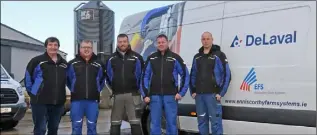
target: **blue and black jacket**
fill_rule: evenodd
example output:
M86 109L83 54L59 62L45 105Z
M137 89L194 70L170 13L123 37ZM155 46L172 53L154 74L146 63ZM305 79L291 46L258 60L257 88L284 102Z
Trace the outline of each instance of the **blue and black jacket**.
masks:
M104 65L101 61L97 59L97 57L94 53L91 58L87 61L83 59L80 55L76 55L76 57L72 60L68 62L67 77L67 87L70 89L71 93L71 99L72 101L77 100L96 100L100 101L100 93L103 88L105 85L105 70Z
M163 56L162 54L161 56L161 52L158 51L150 55L146 61L144 71L142 77L142 87L141 91L140 91L143 97L143 98L147 97L151 95L174 95L178 92L183 97L186 93L188 89L189 81L189 74L186 65L181 57L177 54L173 52L168 49ZM181 84L179 85L178 79L178 75L180 75L181 79Z
M203 47L200 48L198 53L194 56L190 75L190 90L191 94L195 93L200 94L211 93L215 93L219 94L223 97L226 93L230 82L231 80L231 74L227 59L225 54L220 50L220 46L216 45L212 45L212 49L211 50L208 54L204 54L203 49Z
M31 99L31 103L38 104L64 104L66 99L66 78L67 64L66 60L62 58L58 53L57 58L57 62L55 63L49 56L46 52L43 54L35 57L31 59L27 65L27 67L25 73L24 81L26 89Z
M138 93L140 88L140 80L144 63L143 57L139 54L131 50L130 46L123 56L118 50L111 55L107 61L106 66L107 84L112 87L113 94L134 93Z

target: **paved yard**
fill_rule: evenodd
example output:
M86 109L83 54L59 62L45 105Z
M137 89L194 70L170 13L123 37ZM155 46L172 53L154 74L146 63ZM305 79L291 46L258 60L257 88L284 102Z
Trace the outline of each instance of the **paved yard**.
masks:
M5 131L1 131L1 135L20 135L33 134L33 125L32 121L31 112L28 111L23 119L14 129ZM109 134L110 124L110 117L111 111L109 110L100 110L98 122L97 129L98 134ZM69 116L69 114L66 114L62 119L59 128L59 135L66 134L70 135L71 133L71 124ZM129 123L125 122L123 122L121 127L122 135L129 135L130 130L130 126ZM86 134L86 123L84 120L83 129L83 134Z

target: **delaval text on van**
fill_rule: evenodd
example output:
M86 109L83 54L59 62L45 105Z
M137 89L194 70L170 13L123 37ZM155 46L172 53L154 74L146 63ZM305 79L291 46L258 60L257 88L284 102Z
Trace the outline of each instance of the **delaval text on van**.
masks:
M245 46L247 47L255 45L257 46L264 45L268 45L285 44L289 44L296 43L296 37L297 31L293 31L292 33L289 33L277 35L269 35L265 33L264 33L261 35L246 35L245 40ZM234 47L236 46L240 47L240 43L244 42L237 37L239 36L235 36L235 37L230 47Z

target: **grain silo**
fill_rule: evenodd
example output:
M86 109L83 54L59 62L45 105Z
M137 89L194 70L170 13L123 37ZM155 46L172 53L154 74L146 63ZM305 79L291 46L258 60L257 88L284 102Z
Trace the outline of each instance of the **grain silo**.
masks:
M93 41L93 49L95 54L98 54L99 58L104 62L107 57L111 54L113 49L112 47L114 43L114 12L104 4L100 1L91 1L87 3L82 3L79 5L74 9L75 21L75 54L79 54L79 43L84 39L88 39Z

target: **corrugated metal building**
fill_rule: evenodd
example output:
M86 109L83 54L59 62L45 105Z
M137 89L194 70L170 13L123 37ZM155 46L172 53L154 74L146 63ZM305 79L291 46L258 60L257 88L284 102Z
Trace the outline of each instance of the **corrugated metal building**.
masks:
M7 71L13 73L15 77L16 80L19 81L23 79L26 66L30 59L38 55L42 54L45 50L44 43L19 31L12 28L6 25L1 23L1 63ZM60 51L59 50L59 54L61 54L66 60L67 53Z

